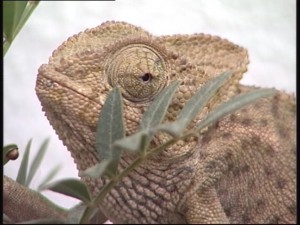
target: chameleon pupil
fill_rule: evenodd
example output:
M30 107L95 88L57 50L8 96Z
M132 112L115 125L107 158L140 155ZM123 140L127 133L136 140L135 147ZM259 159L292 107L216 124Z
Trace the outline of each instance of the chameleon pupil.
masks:
M142 76L141 77L142 81L145 82L149 82L150 81L152 77L151 73L146 73Z

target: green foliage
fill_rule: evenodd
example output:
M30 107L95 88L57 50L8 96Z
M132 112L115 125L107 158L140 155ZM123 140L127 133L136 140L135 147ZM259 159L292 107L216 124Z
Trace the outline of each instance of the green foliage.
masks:
M87 223L95 212L97 206L105 197L110 191L116 183L146 160L177 141L192 136L197 136L204 128L213 124L226 115L244 106L260 99L274 94L274 90L266 89L241 94L224 103L212 111L199 123L192 130L185 130L191 121L197 116L210 99L229 78L233 74L230 72L226 72L204 85L185 105L177 117L176 121L163 124L162 123L172 99L179 85L178 81L173 82L159 94L156 98L150 105L142 117L140 125L139 131L129 136L125 137L125 127L123 115L123 106L121 94L119 88L114 88L109 94L99 116L96 134L96 149L98 153L103 160L97 164L83 172L83 175L95 178L106 175L109 181L102 189L96 198L92 198L88 188L83 182L77 179L65 179L48 184L59 170L59 165L52 169L38 187L38 191L48 189L69 196L79 199L87 205L74 215L70 212L66 222L75 223ZM5 55L14 39L40 1L4 1L3 34L3 50ZM28 171L28 162L32 140L29 141L26 147L18 173L16 181L28 188L41 163L46 151L49 141L47 138L41 145ZM129 166L122 171L117 170L122 151L125 151L137 153L136 158ZM170 139L153 149L149 149L149 145L154 135L159 132L165 132L171 135ZM14 144L3 146L3 166L9 161L8 155L14 151L18 150L18 146ZM38 224L42 223L47 224L62 224L64 221L48 219L31 220L22 223L25 224ZM3 218L8 224L10 220L4 213Z
M175 137L179 137L188 125L205 106L212 96L233 74L232 72L225 72L216 78L210 81L206 84L192 96L190 100L186 103L184 107L179 114L176 121L172 123L163 124L157 127L155 131L163 131Z
M27 144L22 159L21 164L19 168L18 173L16 180L19 184L29 188L31 182L38 169L39 169L43 159L46 152L49 141L49 139L45 139L39 148L29 168L28 164L30 152L31 147L32 139L30 139ZM61 166L55 166L45 177L43 181L39 184L38 190L42 190L45 186L57 173L60 167ZM47 224L61 224L63 221L55 220L44 219L35 220L22 222L24 224L42 224L40 223ZM3 151L3 158L11 151L19 148L14 143L10 145L4 146ZM83 194L90 195L84 192L86 186L80 188L80 185L75 185L71 188L75 188L75 190L79 190L80 194L77 195L85 195ZM5 223L11 223L10 218L3 214L3 218L5 221ZM58 193L60 187L55 189ZM84 201L84 198L80 198L80 200ZM50 189L51 189L51 186L46 186ZM76 197L75 193L72 197ZM72 183L77 183L77 180ZM69 181L64 181L67 182Z
M106 166L110 168L109 170L98 170L101 171L107 171L106 175L111 176L116 174L121 152L121 149L112 145L115 141L124 137L125 135L124 125L123 118L123 105L121 97L121 93L119 89L114 88L109 94L105 103L100 117L98 123L96 134L96 149L98 153L104 160L100 164L95 166L102 167ZM119 123L115 123L116 120Z
M138 152L142 151L144 154L145 149L148 144L150 135L150 130L146 129L143 130L138 132L137 132L125 138L118 140L114 143L115 145L129 151L134 152Z
M86 185L81 181L77 179L66 179L54 182L49 185L49 180L53 178L54 174L58 171L58 167L54 168L46 177L38 189L43 190L48 189L69 196L76 198L84 202L86 206L81 209L80 213L75 214L70 212L66 222L87 223L97 210L97 206L111 190L115 184L143 162L179 140L182 140L192 136L198 136L201 131L206 127L211 125L226 115L233 112L238 109L262 98L270 96L274 94L276 90L268 89L262 89L238 95L214 109L209 114L190 130L186 130L186 128L205 106L209 100L230 77L232 73L228 72L222 74L209 82L200 89L195 94L185 105L174 122L162 123L173 96L179 86L179 82L173 82L160 93L150 105L142 117L139 131L129 136L125 137L125 127L123 115L123 106L121 94L119 89L115 88L110 92L100 113L98 122L96 135L97 139L96 144L96 148L99 155L104 159L99 163L83 172L83 175L95 178L106 175L110 181L101 189L99 194L93 199ZM46 150L49 141L47 138L42 144L30 167L29 171L27 176L28 162L29 155L32 139L28 143L19 170L16 181L28 187L41 162ZM136 158L129 166L122 171L117 171L122 151L136 152ZM159 132L164 132L171 134L170 139L155 148L150 149L149 145L154 135ZM49 222L58 223L62 221L43 220L25 221L25 223L32 223ZM4 148L4 155L8 153L10 149L18 147L15 145L9 145Z
M59 165L51 170L37 189L42 190L48 189L69 196L74 197L84 202L86 205L81 212L76 215L69 218L67 222L87 223L91 217L95 212L96 207L110 191L116 183L146 160L177 141L192 136L197 136L204 128L213 124L226 115L242 107L260 99L274 94L274 90L264 89L241 94L224 103L212 111L198 124L192 130L185 130L188 125L205 106L209 100L229 78L233 73L227 72L209 82L197 92L186 104L174 122L162 124L164 118L173 96L179 85L178 81L172 83L160 93L148 108L141 120L139 131L129 136L125 137L125 126L123 116L123 107L121 94L119 89L115 88L110 92L102 109L98 120L96 136L96 149L103 159L100 163L86 170L83 174L90 177L95 178L106 175L110 180L102 189L96 198L92 199L91 194L85 184L81 181L77 179L66 179L49 184L49 182L59 170ZM3 51L5 55L14 39L40 1L4 1L3 34ZM49 140L47 138L40 147L28 171L28 162L32 140L29 141L26 147L18 173L16 181L28 188L42 161L46 151ZM135 152L137 157L129 166L122 171L117 170L122 151ZM154 135L159 132L165 132L171 135L170 139L153 149L149 149L149 145ZM7 155L11 152L18 149L18 145L12 144L3 147L3 166L7 163L9 159ZM61 220L42 219L23 222L23 224L54 224L52 223L62 224ZM3 219L8 223L12 221L3 213Z
M61 165L57 165L52 169L50 169L52 170L48 172L48 173L43 180L42 180L37 189L39 191L41 191L46 188L44 188L45 184L49 183L50 179L51 181L59 171L61 169Z
M275 89L262 89L258 90L252 91L248 93L243 93L239 95L235 96L230 100L229 101L224 103L209 113L206 118L196 125L196 130L201 130L206 127L213 123L214 123L221 118L239 109L260 99L265 97L269 97L275 94Z
M147 110L142 117L141 120L139 131L132 135L128 137L119 140L115 142L115 145L119 147L133 152L137 152L141 154L144 154L150 142L153 135L153 129L151 128L158 126L162 121L166 113L171 100L174 95L176 90L179 85L179 81L176 81L171 83L168 87L163 90L150 105Z
M43 159L46 152L49 141L49 139L45 139L41 146L40 147L37 153L37 154L33 160L33 161L29 169L28 176L27 175L26 181L24 185L28 187L31 182L33 177L37 171Z
M162 121L167 111L168 107L175 92L179 85L179 81L174 81L167 87L163 90L161 92L150 105L147 110L142 117L140 124L140 131L144 129L149 130L154 127L160 124Z
M81 181L80 180L71 178L72 179L66 179L59 181L53 182L52 184L48 184L43 186L43 189L47 189L72 197L76 198L86 203L87 204L92 201L91 196L91 195L88 189L85 184Z
M27 145L25 149L24 155L22 159L21 164L19 168L18 173L16 180L19 183L23 185L25 185L26 181L27 171L28 165L29 155L32 139L30 139L27 144Z
M93 178L97 178L103 175L107 175L109 177L113 177L115 174L116 170L117 169L113 166L116 165L117 160L114 161L114 165L112 165L112 163L113 159L111 158L107 159L103 159L100 163L98 163L93 166L89 168L84 171L83 170L83 175L89 176L89 177ZM110 169L108 171L107 168L111 165Z
M45 139L41 145L39 149L30 166L29 171L28 168L28 164L30 151L32 140L33 139L30 139L27 144L18 172L18 174L16 180L19 183L27 187L29 187L30 184L34 176L39 168L42 161L46 152L49 141L49 139ZM45 185L47 183L57 174L59 167L60 166L56 166L49 172L39 186L41 187Z
M179 81L173 81L168 87L161 91L154 101L151 103L148 109L144 114L141 119L140 128L140 132L142 132L142 135L140 139L140 145L138 149L137 149L140 154L145 154L145 152L148 147L153 136L153 133L152 128L157 126L158 125L162 122L164 118L168 108L171 102L172 97L174 96L175 92L179 85ZM127 145L122 144L124 145L118 146L125 149ZM144 135L143 132L146 132L147 135Z
M13 41L16 36L22 28L25 23L33 11L39 3L39 1L3 1L3 35L4 39L3 44L3 51L4 55L5 55Z
M99 118L98 130L108 126L107 121L114 124L109 127L107 136L97 135L98 139L97 142L103 142L102 146L106 146L106 148L98 149L98 153L108 156L108 160L104 160L95 166L86 170L84 175L96 178L99 176L109 174L110 181L104 186L97 197L88 201L85 199L87 206L82 214L78 215L77 222L84 223L88 222L96 207L110 191L117 182L146 160L158 153L168 146L172 145L177 141L193 136L197 136L204 128L215 123L224 116L238 109L262 98L270 96L274 94L276 90L268 89L263 89L241 94L222 104L210 113L198 124L191 130L185 130L188 125L197 115L209 100L230 77L233 74L229 72L222 74L200 89L186 104L178 116L177 120L171 123L161 124L175 92L179 84L178 82L174 82L161 92L149 107L143 116L141 121L140 130L136 133L126 137L121 137L119 129L124 130L125 126L123 119L120 115L122 115L122 99L117 88L113 89L105 102L106 106L102 108ZM126 168L118 173L116 173L116 169L119 162L119 156L116 158L111 157L111 150L116 146L125 151L136 152L136 159ZM149 149L149 143L153 137L157 132L166 132L173 135L169 140L153 149ZM73 191L74 186L71 185L59 192L71 196L74 191L79 195L83 195L79 189ZM54 183L51 190L58 191ZM114 163L115 167L110 167L110 163ZM56 185L61 185L61 182Z

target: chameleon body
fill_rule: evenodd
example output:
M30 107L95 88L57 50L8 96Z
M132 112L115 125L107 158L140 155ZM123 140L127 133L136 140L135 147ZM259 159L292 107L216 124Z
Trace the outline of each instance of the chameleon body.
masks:
M275 96L263 99L224 118L198 138L193 138L178 142L152 158L146 161L118 183L99 206L106 217L114 223L295 223L296 205L296 157L295 97L278 90ZM196 117L191 126L202 119L212 109L233 96L257 88L240 85L239 81L247 70L248 56L245 49L219 37L202 34L162 36L154 36L141 28L124 22L106 22L95 28L87 30L71 37L54 51L47 64L42 65L39 69L36 86L36 91L46 116L61 140L71 153L81 177L81 172L101 161L95 149L95 138L96 126L99 114L109 91L116 86L120 87L124 103L124 114L127 136L138 130L141 116L158 93L173 80L182 81L166 115L166 121L173 121L188 99L194 94L197 89L222 72L230 70L235 73L210 101L206 108ZM82 180L88 185L92 193L96 195L107 180L103 178L95 179L82 176ZM126 168L135 157L131 154L124 152L118 169ZM161 135L152 142L153 147L163 142L166 137Z

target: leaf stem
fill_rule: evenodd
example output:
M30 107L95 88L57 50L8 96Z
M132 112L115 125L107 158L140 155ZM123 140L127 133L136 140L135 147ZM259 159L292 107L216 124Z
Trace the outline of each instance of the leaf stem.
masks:
M159 146L140 155L126 168L119 174L117 175L106 185L104 187L93 202L91 206L87 207L81 219L81 222L88 222L88 220L93 211L93 207L94 207L103 201L104 197L109 193L115 184L143 162L145 160L160 152L168 146L174 144L176 141L188 138L193 136L197 136L200 131L206 127L210 126L215 123L220 119L231 112L240 108L263 97L266 97L274 94L274 90L262 90L258 91L255 91L251 93L247 93L243 94L226 103L214 110L193 129L187 131L179 137L172 138ZM238 104L232 104L232 102L238 102ZM244 101L239 102L240 98Z

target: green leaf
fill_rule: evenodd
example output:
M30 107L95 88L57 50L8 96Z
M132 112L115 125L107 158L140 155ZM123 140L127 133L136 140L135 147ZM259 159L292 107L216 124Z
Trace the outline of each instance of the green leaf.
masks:
M100 205L99 204L95 204L94 206L93 204L90 206L83 206L81 205L79 209L76 207L78 209L71 209L69 212L68 216L68 220L67 220L69 224L90 224L92 220L93 225L94 224L106 224L104 223L108 220L107 218L96 205Z
M26 178L27 174L28 162L29 154L32 141L32 139L31 138L27 144L21 164L19 168L18 173L16 180L19 183L25 186Z
M173 81L169 86L162 90L154 100L149 106L146 111L143 115L141 119L139 133L133 136L118 142L117 146L121 146L128 150L133 151L137 151L142 154L144 154L153 136L152 128L160 124L165 116L165 115L170 104L173 96L180 83L179 81ZM143 139L138 139L141 137Z
M173 81L169 86L162 90L152 103L150 105L146 111L143 115L140 124L140 131L145 129L149 129L158 125L161 123L166 113L173 96L176 90L180 83L179 81Z
M4 57L9 48L11 44L11 43L8 42L5 38L4 36L3 39L3 57Z
M254 102L261 99L262 98L271 96L275 94L277 90L273 89L261 89L257 90L245 93L235 96L228 101L224 103L209 113L206 118L202 120L199 124L196 125L198 131L199 130L200 130L211 124L216 122L221 118L229 114L238 109Z
M60 165L56 165L46 176L43 181L42 181L38 187L38 189L39 191L45 188L44 187L44 186L51 181L61 168L61 166Z
M69 224L80 224L80 222L84 212L87 210L87 205L81 203L73 207L68 211L67 222ZM94 210L96 213L99 209L95 207L94 206ZM93 221L93 224L96 224L95 221ZM104 223L106 220L103 222ZM101 223L96 223L99 224ZM90 220L89 221L90 223Z
M54 182L50 184L44 185L44 188L42 189L48 189L53 191L59 193L72 197L76 198L88 204L91 202L91 196L89 191L87 187L83 182L78 179L75 179L71 178L69 179L65 179L60 181Z
M149 138L150 132L150 130L146 129L143 130L138 132L124 138L116 141L114 144L115 145L123 149L125 149L134 152L139 152L145 149L147 145L147 138Z
M10 160L9 157L6 156L12 151L16 151L17 150L18 152L18 146L15 144L10 144L3 147L3 166Z
M16 29L24 11L27 4L27 1L4 1L4 15L3 22L4 28L3 30L7 40L11 43L15 35Z
M39 3L39 1L4 1L3 4L3 29L4 41L3 45L4 55L5 55L13 41L16 36L22 28L25 23L33 11Z
M180 137L181 134L185 127L186 123L182 120L176 120L176 121L163 124L160 125L153 129L153 133L155 133L159 131L163 131L167 133L176 138L176 137Z
M163 124L159 126L155 129L155 132L160 131L164 131L175 137L180 136L184 130L188 125L198 114L203 108L211 98L219 89L233 74L233 72L225 72L210 81L198 90L186 104L179 114L175 122Z
M97 178L103 175L104 174L108 175L110 178L113 174L108 173L111 171L107 170L107 169L110 164L111 164L112 160L110 157L109 159L105 159L93 166L88 168L84 171L83 170L82 175L88 176L93 178Z
M13 36L16 36L22 28L32 13L35 8L36 8L40 1L27 1L27 4L25 10L23 12L21 19L19 21L15 30L15 35Z
M204 107L211 98L219 89L233 74L233 72L225 72L223 73L207 83L196 92L191 99L187 102L182 110L179 115L177 119L182 121L185 126L183 129L191 122Z
M113 158L110 164L108 167L109 173L115 174L117 172L117 168L119 161L121 152L121 148L113 148L112 145L115 141L124 137L125 136L125 132L123 118L123 106L121 94L119 88L114 88L108 95L103 107L101 111L97 126L96 137L96 149L99 154L101 159L108 159Z
M37 153L37 154L33 160L31 165L29 171L28 175L26 179L25 186L29 186L31 182L33 177L39 168L41 162L44 156L47 149L47 147L49 142L49 138L47 138L42 144L39 149Z

